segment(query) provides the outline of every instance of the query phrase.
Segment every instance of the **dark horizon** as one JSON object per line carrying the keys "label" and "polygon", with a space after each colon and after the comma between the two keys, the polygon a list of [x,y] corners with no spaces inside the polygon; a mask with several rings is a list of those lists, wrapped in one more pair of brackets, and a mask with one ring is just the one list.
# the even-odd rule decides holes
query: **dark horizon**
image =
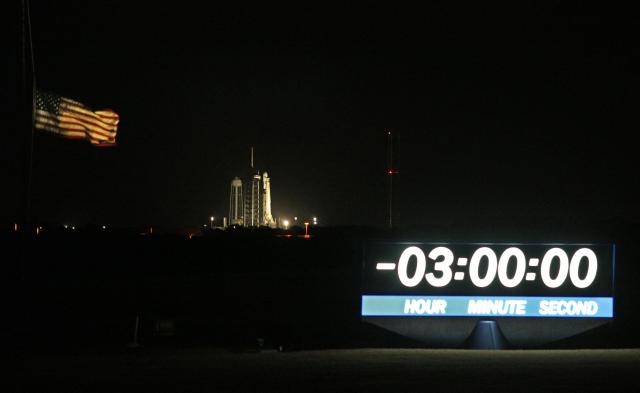
{"label": "dark horizon", "polygon": [[[256,166],[272,177],[273,211],[277,217],[319,216],[320,224],[382,226],[386,223],[385,129],[393,129],[398,135],[394,223],[401,227],[418,227],[441,221],[463,226],[466,222],[560,222],[640,219],[637,149],[632,140],[638,123],[632,116],[638,73],[635,63],[634,19],[626,11],[561,5],[519,5],[506,8],[463,7],[432,5],[422,9],[241,7],[181,3],[180,9],[164,4],[145,5],[114,1],[85,3],[44,1],[31,4],[36,85],[99,108],[110,107],[122,116],[116,149],[97,149],[84,142],[63,140],[36,132],[34,150],[33,223],[103,224],[118,226],[194,227],[228,214],[229,181],[249,168],[249,146],[255,146]],[[16,220],[14,200],[6,194],[0,221]]]}

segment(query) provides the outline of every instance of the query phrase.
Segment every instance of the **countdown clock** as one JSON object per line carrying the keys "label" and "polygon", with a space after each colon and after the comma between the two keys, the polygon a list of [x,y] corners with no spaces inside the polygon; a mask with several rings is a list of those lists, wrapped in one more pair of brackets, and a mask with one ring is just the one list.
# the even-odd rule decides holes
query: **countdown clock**
{"label": "countdown clock", "polygon": [[613,285],[615,254],[615,246],[603,244],[512,244],[372,243],[367,249],[364,262],[362,309],[362,316],[457,316],[613,318]]}

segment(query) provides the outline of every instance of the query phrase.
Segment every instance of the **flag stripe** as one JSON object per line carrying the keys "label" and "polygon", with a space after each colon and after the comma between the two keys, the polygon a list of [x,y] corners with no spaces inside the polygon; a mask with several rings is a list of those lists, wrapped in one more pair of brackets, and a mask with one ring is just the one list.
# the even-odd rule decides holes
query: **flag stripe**
{"label": "flag stripe", "polygon": [[56,134],[68,136],[76,138],[85,138],[86,136],[85,132],[81,131],[66,131],[52,125],[45,123],[36,122],[37,128],[51,132]]}
{"label": "flag stripe", "polygon": [[94,112],[100,116],[100,117],[114,119],[119,119],[119,116],[113,111],[108,109],[106,110],[98,111]]}
{"label": "flag stripe", "polygon": [[[64,99],[65,103],[65,104],[61,106],[65,109],[74,110],[83,114],[94,117],[98,119],[101,118],[95,112],[87,109],[84,105],[74,102],[70,100]],[[111,116],[114,118],[118,118],[117,114],[116,116]],[[111,113],[115,115],[115,111]]]}
{"label": "flag stripe", "polygon": [[95,125],[103,128],[106,130],[112,130],[117,129],[117,124],[115,124],[96,119],[92,117],[88,117],[82,114],[73,111],[65,110],[60,115],[64,115],[73,117],[84,122],[91,123]]}
{"label": "flag stripe", "polygon": [[[73,117],[79,120],[86,121],[84,122],[90,123],[103,128],[108,131],[112,130],[117,129],[117,124],[114,124],[114,122],[107,122],[95,118],[97,117],[88,117],[82,113],[71,110],[67,110],[62,112],[59,116],[66,116]],[[51,116],[57,116],[47,112]],[[45,111],[37,110],[40,112],[44,112]]]}
{"label": "flag stripe", "polygon": [[66,114],[59,116],[63,122],[71,122],[89,127],[96,130],[96,132],[102,133],[110,135],[115,135],[115,131],[106,128],[92,122],[84,121],[77,117]]}
{"label": "flag stripe", "polygon": [[92,141],[114,141],[113,138],[98,136],[94,134],[89,132],[81,127],[80,129],[73,128],[67,127],[60,127],[54,124],[50,121],[44,122],[40,120],[36,120],[36,128],[42,129],[60,135],[83,139],[88,137]]}
{"label": "flag stripe", "polygon": [[[78,130],[84,132],[87,130],[87,126],[80,122],[72,121],[65,121],[63,117],[57,118],[45,112],[46,113],[40,113],[38,114],[40,117],[36,119],[47,124],[54,126],[59,126],[60,128],[64,128],[74,130]],[[106,137],[110,137],[114,135],[107,135],[101,134]]]}
{"label": "flag stripe", "polygon": [[77,111],[72,108],[64,108],[62,113],[72,113],[77,116],[82,117],[87,119],[87,121],[96,121],[105,124],[105,126],[117,126],[118,121],[119,119],[115,121],[103,119],[101,116],[90,116],[86,114],[83,112]]}
{"label": "flag stripe", "polygon": [[[63,128],[71,130],[81,130],[85,132],[93,137],[97,139],[109,139],[113,137],[113,135],[109,135],[101,133],[97,131],[88,129],[87,128],[86,126],[79,125],[75,123],[61,122],[60,124],[61,128]],[[79,127],[81,128],[76,128]]]}
{"label": "flag stripe", "polygon": [[45,93],[38,91],[36,95],[35,128],[44,130],[63,137],[73,139],[86,139],[94,146],[115,146],[115,139],[118,127],[119,117],[113,110],[106,109],[95,112],[79,102],[50,93]]}
{"label": "flag stripe", "polygon": [[68,139],[89,139],[90,142],[95,145],[102,145],[106,146],[110,145],[115,146],[115,140],[99,140],[87,137],[86,133],[82,132],[76,132],[62,131],[58,128],[47,125],[39,125],[38,128],[43,130],[48,131],[56,135],[58,135]]}
{"label": "flag stripe", "polygon": [[62,128],[50,125],[52,124],[38,122],[35,124],[40,128],[52,132],[56,134],[63,135],[75,136],[81,138],[87,138],[87,136],[92,139],[94,139],[83,130],[67,129]]}

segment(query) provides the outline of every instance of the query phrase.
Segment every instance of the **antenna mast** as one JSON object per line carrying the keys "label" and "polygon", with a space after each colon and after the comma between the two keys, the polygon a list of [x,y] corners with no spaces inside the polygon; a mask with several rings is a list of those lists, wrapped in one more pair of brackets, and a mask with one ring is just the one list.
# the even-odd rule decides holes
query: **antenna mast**
{"label": "antenna mast", "polygon": [[393,228],[393,176],[396,172],[393,167],[393,135],[391,130],[387,130],[387,164],[388,186],[388,225],[390,229]]}

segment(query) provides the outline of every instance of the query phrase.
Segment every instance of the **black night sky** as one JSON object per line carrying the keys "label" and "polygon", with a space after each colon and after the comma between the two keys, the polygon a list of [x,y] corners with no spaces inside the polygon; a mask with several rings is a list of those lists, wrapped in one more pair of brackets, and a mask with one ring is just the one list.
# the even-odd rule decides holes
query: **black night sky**
{"label": "black night sky", "polygon": [[[211,216],[227,216],[230,179],[248,172],[250,146],[254,146],[257,166],[272,175],[273,211],[277,217],[318,216],[321,224],[384,225],[386,212],[385,128],[397,132],[396,224],[403,226],[427,226],[432,223],[550,220],[554,221],[640,219],[636,103],[638,80],[637,45],[633,33],[638,22],[624,9],[583,8],[575,3],[497,7],[434,4],[426,8],[331,7],[324,4],[287,6],[222,6],[216,2],[189,3],[112,1],[34,1],[31,5],[37,85],[99,108],[112,107],[121,117],[117,148],[99,149],[79,141],[70,141],[39,134],[35,138],[33,212],[36,222],[133,226],[150,224],[170,229],[200,226]],[[2,214],[9,222],[15,209],[11,207]]]}

